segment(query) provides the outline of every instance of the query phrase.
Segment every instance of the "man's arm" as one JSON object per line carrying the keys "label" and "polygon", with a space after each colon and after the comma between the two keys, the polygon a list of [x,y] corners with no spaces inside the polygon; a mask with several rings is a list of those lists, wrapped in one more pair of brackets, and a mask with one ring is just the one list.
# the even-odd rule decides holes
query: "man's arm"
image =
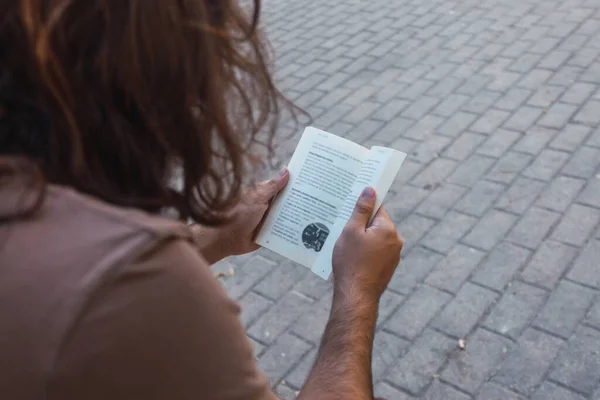
{"label": "man's arm", "polygon": [[300,400],[331,400],[335,399],[356,400],[373,399],[372,375],[371,370],[372,351],[379,299],[386,288],[399,262],[402,245],[402,240],[397,234],[395,226],[384,209],[380,210],[370,226],[368,224],[375,202],[375,192],[368,187],[359,200],[351,219],[335,246],[333,257],[333,268],[335,280],[333,303],[330,318],[323,337],[321,347],[315,364],[306,383],[299,396]]}
{"label": "man's arm", "polygon": [[334,296],[330,318],[323,337],[318,357],[309,377],[299,397],[300,400],[324,399],[371,399],[373,395],[371,369],[372,349],[378,304],[370,301],[363,303],[336,292]]}

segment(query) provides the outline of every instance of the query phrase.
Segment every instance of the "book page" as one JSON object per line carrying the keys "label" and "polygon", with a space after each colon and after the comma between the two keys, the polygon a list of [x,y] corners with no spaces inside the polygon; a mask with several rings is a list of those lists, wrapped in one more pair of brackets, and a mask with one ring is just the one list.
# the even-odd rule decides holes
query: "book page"
{"label": "book page", "polygon": [[310,268],[328,240],[329,234],[346,199],[351,191],[358,173],[362,165],[362,159],[371,152],[362,146],[342,138],[314,128],[307,127],[288,166],[290,177],[289,183],[275,201],[256,240],[258,244]]}
{"label": "book page", "polygon": [[407,155],[392,149],[376,146],[371,149],[361,166],[354,184],[348,197],[341,208],[337,221],[331,229],[329,240],[325,243],[321,253],[313,266],[312,271],[324,279],[329,279],[332,272],[332,256],[335,243],[341,234],[354,209],[356,203],[363,190],[369,186],[374,188],[377,196],[374,211],[372,218],[380,207],[403,163]]}

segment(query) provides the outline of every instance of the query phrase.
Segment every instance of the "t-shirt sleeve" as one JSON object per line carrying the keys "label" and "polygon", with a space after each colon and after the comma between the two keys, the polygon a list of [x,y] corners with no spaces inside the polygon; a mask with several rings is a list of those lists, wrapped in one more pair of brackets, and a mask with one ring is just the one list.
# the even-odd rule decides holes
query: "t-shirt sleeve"
{"label": "t-shirt sleeve", "polygon": [[160,244],[120,270],[111,281],[96,292],[66,338],[56,362],[48,388],[48,399],[125,400],[139,399],[150,400],[196,400],[200,399],[223,400],[273,400],[278,399],[270,389],[267,378],[258,370],[251,345],[239,320],[240,308],[227,295],[206,264],[191,245],[181,239],[173,239]]}

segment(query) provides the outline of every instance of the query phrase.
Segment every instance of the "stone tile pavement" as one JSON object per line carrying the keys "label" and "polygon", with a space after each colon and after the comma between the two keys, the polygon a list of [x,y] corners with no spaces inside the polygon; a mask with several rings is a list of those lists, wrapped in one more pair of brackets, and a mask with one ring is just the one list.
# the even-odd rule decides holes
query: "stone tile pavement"
{"label": "stone tile pavement", "polygon": [[[312,114],[316,126],[362,143],[390,145],[410,154],[386,204],[406,241],[403,261],[382,300],[372,366],[378,395],[393,399],[563,400],[600,399],[600,1],[587,0],[265,0],[263,18],[277,57],[277,77],[288,96]],[[243,306],[243,321],[256,348],[259,363],[281,395],[292,400],[310,370],[329,311],[332,288],[303,268],[264,250],[254,255],[225,261],[236,270],[235,276],[222,279],[226,288]],[[296,140],[282,140],[276,151],[285,161],[295,148]],[[458,350],[458,339],[466,338],[467,351]]]}

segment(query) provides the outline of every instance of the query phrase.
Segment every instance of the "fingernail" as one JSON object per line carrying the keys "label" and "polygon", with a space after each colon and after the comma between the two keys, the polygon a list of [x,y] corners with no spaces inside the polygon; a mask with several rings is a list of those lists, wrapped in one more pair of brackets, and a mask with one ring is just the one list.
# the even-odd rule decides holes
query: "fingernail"
{"label": "fingernail", "polygon": [[368,187],[364,189],[362,193],[362,197],[366,199],[373,199],[375,196],[375,191],[373,188],[369,187]]}
{"label": "fingernail", "polygon": [[287,173],[288,171],[287,167],[284,167],[280,170],[279,175],[280,177],[284,177]]}

